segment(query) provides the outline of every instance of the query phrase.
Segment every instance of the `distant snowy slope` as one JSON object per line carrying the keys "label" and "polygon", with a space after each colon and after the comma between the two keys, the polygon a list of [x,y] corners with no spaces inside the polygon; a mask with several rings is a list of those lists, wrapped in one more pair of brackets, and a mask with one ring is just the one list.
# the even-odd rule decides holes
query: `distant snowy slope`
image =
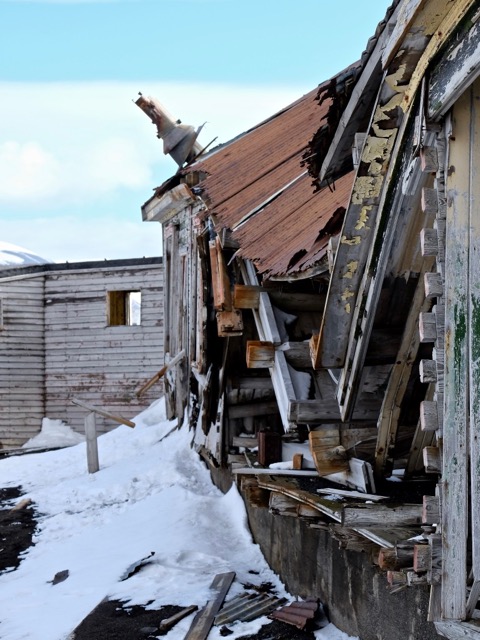
{"label": "distant snowy slope", "polygon": [[33,253],[27,249],[8,243],[0,241],[0,269],[3,265],[7,267],[26,266],[50,263],[51,261],[43,258]]}

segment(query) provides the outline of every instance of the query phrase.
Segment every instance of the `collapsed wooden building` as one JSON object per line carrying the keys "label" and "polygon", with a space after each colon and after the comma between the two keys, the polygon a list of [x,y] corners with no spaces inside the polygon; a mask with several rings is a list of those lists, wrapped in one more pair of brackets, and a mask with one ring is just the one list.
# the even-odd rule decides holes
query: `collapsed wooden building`
{"label": "collapsed wooden building", "polygon": [[[479,427],[479,285],[480,196],[477,176],[480,154],[480,2],[469,0],[399,0],[392,5],[360,61],[259,125],[213,151],[202,151],[193,129],[174,122],[154,99],[139,98],[138,103],[157,126],[166,154],[175,150],[179,171],[158,188],[142,209],[143,219],[163,224],[166,298],[165,315],[165,351],[172,357],[184,350],[186,355],[169,373],[166,383],[169,416],[182,418],[187,407],[198,449],[213,468],[229,466],[254,498],[270,496],[271,510],[279,497],[331,521],[338,537],[377,544],[376,562],[386,570],[393,590],[430,584],[430,619],[440,634],[450,638],[479,637],[477,606],[480,594]],[[342,503],[300,490],[294,479],[312,473],[327,480],[330,495],[356,489]],[[392,477],[424,494],[423,500],[392,500]],[[270,468],[277,461],[297,469]],[[362,491],[370,500],[359,501]]]}
{"label": "collapsed wooden building", "polygon": [[[75,398],[116,414],[132,417],[161,395],[162,387],[158,384],[140,397],[136,394],[149,377],[156,373],[163,358],[163,267],[161,258],[136,259],[10,267],[0,270],[0,448],[18,447],[40,432],[43,418],[60,419],[77,431],[83,432],[85,409],[71,402]],[[96,423],[100,433],[118,426],[116,421],[99,416]]]}

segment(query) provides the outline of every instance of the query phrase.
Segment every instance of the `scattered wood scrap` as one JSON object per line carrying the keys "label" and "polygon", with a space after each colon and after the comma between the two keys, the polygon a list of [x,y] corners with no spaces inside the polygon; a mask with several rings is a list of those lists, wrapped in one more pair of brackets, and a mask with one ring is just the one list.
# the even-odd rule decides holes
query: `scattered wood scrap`
{"label": "scattered wood scrap", "polygon": [[198,605],[192,605],[185,608],[168,618],[162,620],[159,625],[159,630],[162,632],[166,632],[174,626],[180,621],[192,613],[198,610]]}

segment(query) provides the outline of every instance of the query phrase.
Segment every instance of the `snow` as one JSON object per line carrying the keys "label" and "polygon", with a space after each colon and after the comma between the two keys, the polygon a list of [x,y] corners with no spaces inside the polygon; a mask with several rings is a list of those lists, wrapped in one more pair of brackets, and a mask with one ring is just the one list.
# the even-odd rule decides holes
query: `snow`
{"label": "snow", "polygon": [[26,249],[6,242],[0,241],[0,266],[15,267],[27,266],[50,263],[50,261],[41,257]]}
{"label": "snow", "polygon": [[75,445],[85,441],[85,436],[75,432],[72,428],[67,425],[61,420],[55,419],[43,418],[41,432],[26,442],[22,448],[30,449],[37,448],[45,448],[66,447]]}
{"label": "snow", "polygon": [[[58,450],[7,458],[0,461],[0,487],[23,485],[25,497],[32,500],[40,516],[33,546],[25,552],[21,564],[16,570],[0,575],[1,640],[64,640],[94,607],[107,596],[155,608],[165,605],[204,605],[211,596],[209,586],[216,574],[235,570],[236,577],[227,598],[243,593],[242,583],[272,582],[279,596],[291,598],[278,578],[268,566],[248,530],[243,501],[234,486],[225,496],[212,483],[208,472],[191,446],[192,432],[165,420],[164,401],[159,401],[135,418],[135,430],[122,426],[98,438],[100,472],[88,475],[84,443]],[[229,625],[234,632],[230,638],[256,632],[268,619],[262,618],[252,622]],[[194,614],[179,622],[163,639],[175,640],[184,638]],[[63,439],[68,426],[46,423],[50,446],[54,446],[56,429]],[[318,638],[334,640],[347,638],[331,625],[317,633]],[[153,553],[141,570],[122,582],[130,567]],[[56,573],[69,570],[68,579],[54,586],[51,582]],[[219,629],[213,627],[209,640],[220,640]]]}

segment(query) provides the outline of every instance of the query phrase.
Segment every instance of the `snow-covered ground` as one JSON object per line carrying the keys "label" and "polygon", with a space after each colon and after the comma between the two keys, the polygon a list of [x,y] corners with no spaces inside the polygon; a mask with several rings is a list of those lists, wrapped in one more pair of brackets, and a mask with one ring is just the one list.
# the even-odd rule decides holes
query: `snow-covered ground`
{"label": "snow-covered ground", "polygon": [[[248,530],[243,501],[234,487],[225,496],[213,485],[206,469],[190,445],[192,434],[188,429],[172,430],[172,424],[165,420],[164,405],[161,399],[137,417],[135,430],[123,425],[99,438],[100,472],[91,475],[87,473],[85,443],[59,450],[7,458],[0,462],[0,487],[22,486],[41,516],[32,547],[26,552],[18,569],[0,576],[0,639],[5,640],[63,640],[105,596],[143,605],[151,601],[150,608],[173,605],[202,607],[212,595],[208,588],[216,574],[235,570],[236,578],[226,599],[243,592],[242,583],[273,583],[279,595],[289,597],[279,579],[269,568]],[[262,618],[253,622],[228,625],[234,632],[232,639],[254,632],[267,620]],[[55,446],[62,426],[47,424],[40,446]],[[183,640],[194,614],[174,627],[163,639]],[[316,632],[317,639],[344,640],[349,637],[330,625]],[[127,580],[121,581],[131,565],[152,553],[156,552],[147,566]],[[50,584],[56,573],[69,570],[69,578],[58,584]],[[219,629],[214,627],[208,637],[212,640],[220,639]]]}

